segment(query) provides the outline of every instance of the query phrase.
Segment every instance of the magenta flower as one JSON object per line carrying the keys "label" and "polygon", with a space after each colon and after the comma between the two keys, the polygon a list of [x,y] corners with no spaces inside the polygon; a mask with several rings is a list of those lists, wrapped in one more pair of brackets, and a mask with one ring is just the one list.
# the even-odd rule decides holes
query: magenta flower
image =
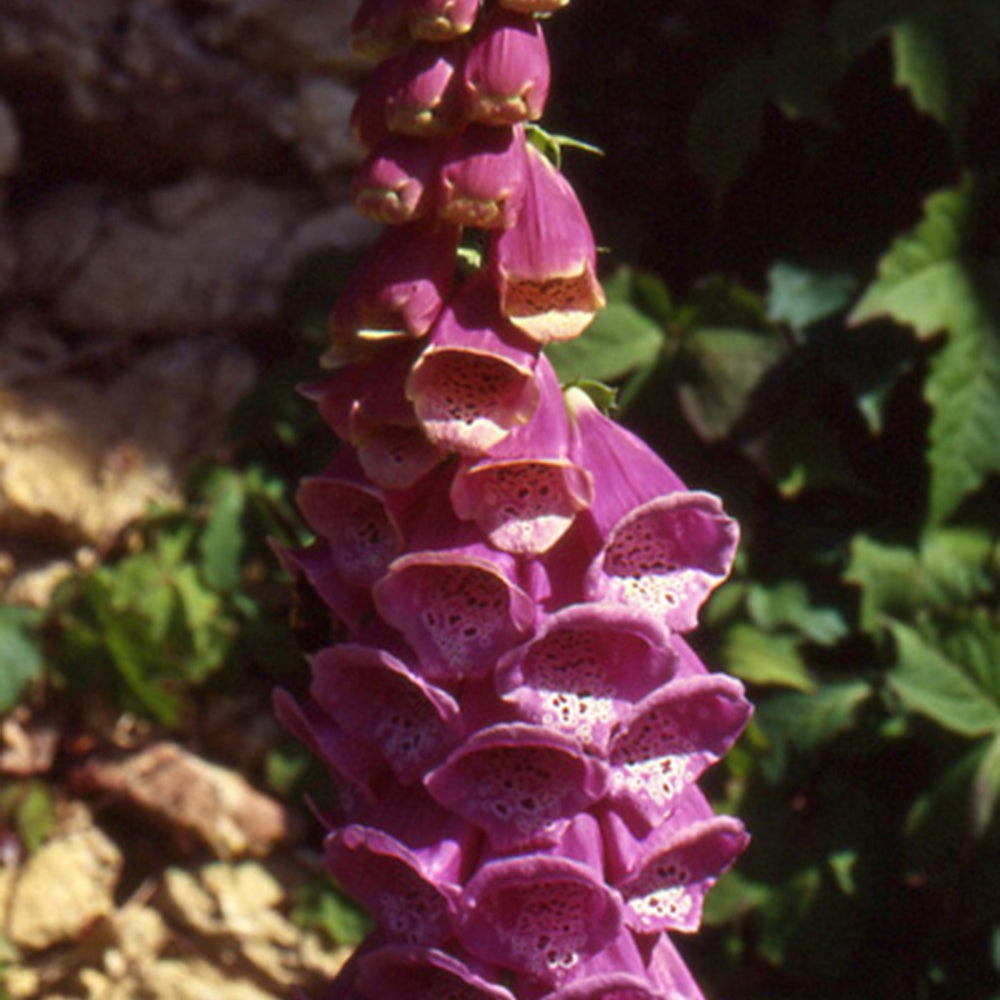
{"label": "magenta flower", "polygon": [[[549,65],[541,19],[567,0],[459,0],[365,0],[354,21],[355,48],[384,60],[368,77],[352,113],[352,125],[371,152],[354,181],[353,196],[362,212],[389,225],[344,287],[330,319],[329,375],[304,390],[341,443],[333,462],[300,485],[297,504],[317,538],[309,547],[275,551],[300,584],[311,586],[330,613],[329,645],[312,654],[309,695],[301,705],[281,691],[274,698],[280,720],[323,762],[338,790],[323,853],[331,875],[372,913],[375,927],[321,1000],[704,1000],[669,935],[698,930],[707,892],[747,845],[741,821],[716,814],[696,783],[737,739],[752,714],[740,682],[707,669],[681,634],[695,627],[702,602],[730,572],[739,532],[715,496],[691,489],[641,440],[602,414],[580,389],[563,389],[542,347],[580,334],[604,302],[590,227],[568,180],[526,137],[525,123],[540,116],[549,90]],[[486,245],[485,265],[471,248]]]}
{"label": "magenta flower", "polygon": [[438,42],[447,41],[468,33],[473,27],[479,15],[481,0],[404,0],[410,33],[414,38],[426,41]]}
{"label": "magenta flower", "polygon": [[429,439],[440,446],[481,455],[530,418],[538,402],[539,389],[534,374],[538,348],[499,315],[495,291],[484,276],[468,280],[442,313],[430,336],[428,346],[413,366],[405,390]]}
{"label": "magenta flower", "polygon": [[462,106],[465,115],[469,120],[491,126],[509,126],[528,120],[537,120],[543,113],[550,85],[550,68],[547,48],[539,23],[532,18],[509,13],[500,12],[494,15],[469,50],[464,66],[462,85]]}
{"label": "magenta flower", "polygon": [[568,530],[577,514],[589,506],[594,491],[591,473],[568,459],[568,423],[559,384],[550,363],[541,355],[534,372],[540,400],[528,422],[515,428],[480,457],[463,460],[452,483],[450,498],[455,512],[461,519],[474,520],[485,537],[499,550],[520,554],[538,554],[549,550]]}
{"label": "magenta flower", "polygon": [[331,316],[330,327],[332,345],[324,357],[324,363],[331,367],[356,360],[370,342],[403,337],[420,337],[426,334],[441,310],[452,284],[455,252],[459,235],[456,227],[434,222],[388,228],[369,250],[349,280]]}
{"label": "magenta flower", "polygon": [[434,145],[405,137],[394,137],[388,138],[372,152],[356,173],[352,186],[352,199],[359,212],[379,223],[396,225],[416,220],[427,213],[432,183],[436,177],[440,151]]}
{"label": "magenta flower", "polygon": [[559,171],[539,152],[528,145],[526,181],[518,225],[495,234],[490,251],[491,273],[500,291],[500,309],[509,321],[540,343],[572,339],[582,332],[605,302],[603,291],[596,277],[596,252],[592,232],[574,192]]}
{"label": "magenta flower", "polygon": [[438,212],[441,218],[456,224],[486,229],[509,228],[515,221],[524,189],[526,165],[524,132],[520,127],[504,128],[470,125],[453,141],[445,153],[439,175]]}

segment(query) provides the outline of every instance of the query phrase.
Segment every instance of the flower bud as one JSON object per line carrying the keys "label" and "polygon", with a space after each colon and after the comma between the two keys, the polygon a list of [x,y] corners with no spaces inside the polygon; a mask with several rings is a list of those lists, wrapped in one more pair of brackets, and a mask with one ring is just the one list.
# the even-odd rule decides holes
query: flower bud
{"label": "flower bud", "polygon": [[439,175],[438,215],[445,220],[460,225],[488,229],[507,228],[515,221],[525,182],[525,142],[523,129],[516,127],[512,129],[472,125],[464,130],[446,151]]}
{"label": "flower bud", "polygon": [[447,41],[469,32],[473,27],[480,12],[481,0],[406,0],[406,9],[410,33],[416,39],[434,42]]}
{"label": "flower bud", "polygon": [[436,176],[439,154],[438,147],[425,141],[402,137],[391,137],[371,153],[355,174],[351,190],[354,204],[359,213],[381,224],[400,224],[416,220],[425,215],[433,180]]}
{"label": "flower bud", "polygon": [[550,66],[547,47],[539,24],[532,19],[514,14],[500,13],[491,20],[467,54],[462,79],[462,105],[466,117],[473,121],[491,125],[509,125],[540,118],[547,99],[550,81]]}
{"label": "flower bud", "polygon": [[350,42],[352,51],[359,56],[381,61],[403,49],[409,42],[407,27],[405,0],[362,0],[352,20],[350,28]]}
{"label": "flower bud", "polygon": [[596,252],[592,232],[577,198],[567,181],[544,156],[528,144],[526,182],[517,225],[495,233],[490,253],[490,268],[499,289],[501,311],[508,320],[540,343],[572,339],[582,332],[605,302],[604,293],[596,277]]}
{"label": "flower bud", "polygon": [[459,87],[462,49],[456,44],[434,44],[419,42],[392,60],[390,72],[391,81],[385,105],[385,119],[389,131],[396,134],[426,138],[451,134],[460,123],[461,115]]}

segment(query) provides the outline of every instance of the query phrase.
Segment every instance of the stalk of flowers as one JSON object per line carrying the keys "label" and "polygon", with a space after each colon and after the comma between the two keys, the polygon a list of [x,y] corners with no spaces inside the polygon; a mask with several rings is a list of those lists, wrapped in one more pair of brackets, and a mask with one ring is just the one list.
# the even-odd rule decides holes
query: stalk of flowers
{"label": "stalk of flowers", "polygon": [[[355,47],[380,61],[360,94],[352,120],[370,154],[354,180],[355,205],[387,227],[351,277],[332,313],[327,377],[307,390],[341,444],[329,467],[301,483],[299,505],[317,540],[306,549],[279,552],[287,567],[314,589],[330,614],[329,644],[312,655],[310,696],[303,705],[278,692],[280,718],[326,764],[337,787],[337,806],[326,820],[325,862],[334,878],[371,911],[375,928],[325,994],[327,998],[510,1000],[685,1000],[702,997],[671,938],[698,930],[705,892],[744,849],[748,837],[738,819],[715,815],[696,782],[733,744],[752,712],[736,679],[708,671],[684,640],[709,592],[729,573],[739,532],[714,495],[690,490],[642,441],[604,415],[580,388],[562,389],[542,347],[580,334],[603,304],[592,231],[568,181],[531,140],[532,124],[543,112],[550,82],[542,19],[569,0],[363,0],[354,20]],[[469,272],[456,266],[461,239],[471,231],[485,241],[484,261]]]}

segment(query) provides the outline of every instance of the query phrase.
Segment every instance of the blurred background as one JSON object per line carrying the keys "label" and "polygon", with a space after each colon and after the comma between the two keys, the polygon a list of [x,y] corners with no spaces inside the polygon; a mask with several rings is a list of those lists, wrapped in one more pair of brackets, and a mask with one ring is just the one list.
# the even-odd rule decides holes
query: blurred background
{"label": "blurred background", "polygon": [[[555,77],[545,128],[599,146],[604,156],[566,148],[563,165],[594,222],[609,305],[582,339],[550,352],[563,379],[597,379],[617,388],[618,417],[645,437],[692,486],[718,492],[744,529],[734,578],[710,601],[693,641],[708,663],[746,682],[758,714],[737,748],[707,778],[717,806],[742,816],[755,837],[746,856],[714,889],[702,933],[679,943],[712,1000],[991,1000],[1000,998],[1000,278],[1000,9],[994,0],[577,0],[546,23]],[[326,641],[325,621],[279,572],[265,539],[305,540],[293,503],[297,479],[324,466],[333,442],[294,387],[317,374],[329,304],[374,231],[346,203],[350,176],[361,157],[346,122],[364,65],[348,52],[349,0],[0,0],[0,998],[277,998],[328,979],[366,922],[323,876],[307,795],[322,803],[327,781],[273,720],[269,696],[277,683],[301,694],[307,679],[301,653]]]}

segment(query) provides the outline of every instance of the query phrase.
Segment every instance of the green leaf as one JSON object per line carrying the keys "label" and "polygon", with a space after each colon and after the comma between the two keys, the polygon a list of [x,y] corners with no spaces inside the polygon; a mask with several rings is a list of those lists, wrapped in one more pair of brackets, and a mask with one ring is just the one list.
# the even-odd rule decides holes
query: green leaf
{"label": "green leaf", "polygon": [[854,292],[858,281],[853,276],[842,272],[828,272],[811,270],[785,262],[777,262],[768,273],[767,317],[773,322],[785,323],[794,330],[801,331],[845,308]]}
{"label": "green leaf", "polygon": [[879,266],[879,274],[854,311],[851,321],[857,323],[883,316],[911,326],[920,338],[946,331],[946,342],[934,357],[924,391],[933,411],[928,458],[931,469],[930,520],[938,524],[947,518],[968,494],[979,488],[989,474],[1000,472],[1000,440],[995,429],[1000,423],[1000,309],[996,296],[1000,281],[1000,261],[980,259],[967,253],[974,240],[977,209],[968,184],[961,188],[936,194],[926,202],[924,218],[914,232],[896,240]]}
{"label": "green leaf", "polygon": [[41,674],[43,667],[43,660],[39,641],[34,629],[38,622],[38,614],[34,610],[14,606],[0,605],[0,713],[10,710],[17,704],[27,684]]}
{"label": "green leaf", "polygon": [[371,928],[371,920],[356,903],[340,891],[326,879],[318,879],[304,885],[296,895],[292,910],[292,919],[299,927],[320,929],[327,934],[333,943],[343,945],[359,944]]}
{"label": "green leaf", "polygon": [[948,4],[935,0],[925,0],[897,21],[892,30],[892,46],[895,69],[895,82],[909,90],[917,108],[929,114],[942,124],[961,130],[971,107],[985,84],[994,78],[1000,70],[995,29],[991,24],[996,12],[987,13],[987,4],[995,5],[994,0],[949,0]]}
{"label": "green leaf", "polygon": [[762,702],[757,711],[757,722],[771,742],[781,745],[789,745],[804,754],[811,754],[823,744],[854,727],[858,708],[871,696],[871,687],[866,681],[852,680],[834,684],[829,684],[810,694],[792,692],[775,695]]}
{"label": "green leaf", "polygon": [[814,691],[815,685],[797,648],[797,641],[793,636],[768,633],[747,624],[740,623],[732,626],[726,631],[723,650],[723,657],[727,670],[747,682],[761,685],[791,688],[801,691]]}
{"label": "green leaf", "polygon": [[692,374],[679,388],[681,403],[688,420],[703,439],[713,441],[723,438],[731,431],[748,409],[753,392],[765,376],[786,354],[786,346],[778,332],[706,327],[693,330],[685,335],[683,350]]}
{"label": "green leaf", "polygon": [[243,481],[237,475],[227,475],[212,497],[211,511],[205,528],[198,541],[198,551],[201,558],[201,569],[207,584],[218,591],[234,590],[239,584],[242,574],[242,560],[245,542],[242,522],[246,501],[246,492]]}
{"label": "green leaf", "polygon": [[574,340],[547,346],[546,352],[562,382],[584,379],[607,381],[617,380],[630,373],[654,364],[663,348],[665,335],[661,326],[629,302],[621,301],[609,301],[582,335]]}
{"label": "green leaf", "polygon": [[771,587],[755,584],[750,586],[747,597],[747,605],[750,615],[758,626],[770,632],[785,625],[794,628],[806,638],[821,645],[831,645],[846,635],[847,627],[840,612],[834,608],[818,608],[811,605],[807,587],[801,581],[789,580]]}
{"label": "green leaf", "polygon": [[[919,632],[899,622],[891,622],[889,626],[896,641],[898,664],[888,675],[888,682],[908,710],[925,715],[945,728],[967,737],[980,737],[1000,732],[1000,699],[980,682],[965,666],[928,643]],[[994,667],[1000,672],[1000,663]]]}

